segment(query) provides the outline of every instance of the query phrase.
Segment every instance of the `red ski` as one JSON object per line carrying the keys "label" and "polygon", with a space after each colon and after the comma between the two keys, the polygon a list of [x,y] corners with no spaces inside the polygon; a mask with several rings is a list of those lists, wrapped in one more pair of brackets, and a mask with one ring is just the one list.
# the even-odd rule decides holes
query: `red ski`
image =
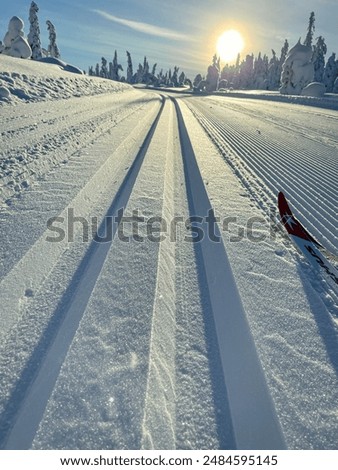
{"label": "red ski", "polygon": [[319,249],[321,246],[307,231],[299,221],[295,218],[283,193],[281,191],[278,196],[278,205],[281,219],[283,224],[295,245],[303,254],[306,258],[314,267],[323,269],[330,279],[332,279],[337,286],[338,284],[338,271],[326,258]]}

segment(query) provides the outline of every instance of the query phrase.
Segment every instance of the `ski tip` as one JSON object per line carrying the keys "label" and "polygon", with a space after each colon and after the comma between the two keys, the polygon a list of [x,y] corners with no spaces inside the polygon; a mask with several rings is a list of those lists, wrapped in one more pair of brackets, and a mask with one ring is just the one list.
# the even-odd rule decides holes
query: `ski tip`
{"label": "ski tip", "polygon": [[278,195],[278,206],[280,214],[283,219],[284,214],[292,215],[292,213],[284,194],[281,190]]}
{"label": "ski tip", "polygon": [[285,197],[284,193],[281,190],[278,195],[278,206],[280,214],[281,220],[287,231],[291,235],[296,236],[305,240],[311,241],[313,243],[318,247],[323,247],[303,226],[294,216]]}
{"label": "ski tip", "polygon": [[285,203],[286,201],[286,199],[284,194],[281,190],[278,194],[278,204],[280,205],[281,203]]}

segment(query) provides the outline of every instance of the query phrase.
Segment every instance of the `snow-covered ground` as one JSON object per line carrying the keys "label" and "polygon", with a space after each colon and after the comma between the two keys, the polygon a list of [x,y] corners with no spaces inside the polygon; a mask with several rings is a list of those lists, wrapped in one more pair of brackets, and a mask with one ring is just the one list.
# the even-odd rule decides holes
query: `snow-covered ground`
{"label": "snow-covered ground", "polygon": [[223,449],[245,448],[338,449],[338,296],[333,285],[304,261],[276,221],[276,197],[283,189],[299,219],[330,253],[333,264],[337,264],[338,142],[337,138],[338,110],[299,104],[246,97],[173,95],[168,92],[135,90],[129,86],[66,72],[53,65],[0,57],[0,84],[11,92],[0,104],[0,205],[0,380],[0,447],[10,449]]}
{"label": "snow-covered ground", "polygon": [[129,86],[124,84],[110,81],[95,77],[89,77],[83,74],[71,73],[66,70],[67,64],[60,66],[46,62],[38,62],[31,60],[23,60],[7,56],[0,54],[0,108],[5,103],[15,104],[21,102],[29,102],[64,99],[74,97],[83,97],[85,94],[90,96],[103,93],[112,93],[121,92],[129,89]]}

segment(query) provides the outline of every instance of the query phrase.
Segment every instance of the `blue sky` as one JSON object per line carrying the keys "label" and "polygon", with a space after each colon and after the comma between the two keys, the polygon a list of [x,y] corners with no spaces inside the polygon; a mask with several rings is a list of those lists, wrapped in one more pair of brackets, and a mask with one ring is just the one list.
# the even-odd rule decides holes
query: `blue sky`
{"label": "blue sky", "polygon": [[[328,46],[328,56],[333,52],[338,53],[338,0],[166,0],[81,0],[35,0],[39,7],[39,19],[43,46],[48,47],[48,35],[45,25],[47,18],[55,24],[59,49],[64,60],[87,70],[89,65],[95,65],[103,55],[111,61],[116,48],[119,60],[125,68],[126,57],[125,51],[130,50],[135,68],[146,54],[151,66],[157,61],[159,68],[165,69],[177,65],[193,78],[198,72],[204,74],[216,49],[217,38],[225,30],[231,28],[238,29],[244,37],[246,45],[242,55],[261,52],[271,56],[271,47],[279,54],[286,37],[292,47],[301,36],[304,40],[310,11],[315,11],[316,23],[315,37],[323,35]],[[25,33],[28,33],[28,15],[30,0],[13,0],[2,5],[0,23],[0,39],[5,35],[9,19],[14,15],[19,16],[26,22]]]}

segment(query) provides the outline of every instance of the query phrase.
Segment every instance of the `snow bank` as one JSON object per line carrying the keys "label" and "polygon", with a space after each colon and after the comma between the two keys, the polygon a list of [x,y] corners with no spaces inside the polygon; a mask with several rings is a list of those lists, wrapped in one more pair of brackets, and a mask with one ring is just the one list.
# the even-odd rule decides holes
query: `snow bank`
{"label": "snow bank", "polygon": [[305,96],[316,97],[320,97],[324,96],[325,92],[326,89],[324,84],[322,83],[317,82],[313,82],[304,87],[301,93],[301,95]]}
{"label": "snow bank", "polygon": [[58,66],[63,70],[69,72],[80,74],[80,75],[85,73],[82,70],[75,66],[68,64],[61,60],[57,58],[53,57],[45,57],[39,60],[39,61],[44,63],[53,64]]}
{"label": "snow bank", "polygon": [[83,95],[92,95],[111,92],[115,93],[130,90],[130,86],[126,84],[100,78],[96,77],[90,77],[80,73],[80,69],[69,65],[61,61],[55,61],[51,64],[49,58],[46,64],[46,61],[23,60],[0,54],[0,106],[4,104],[22,102],[41,101],[79,97]]}

